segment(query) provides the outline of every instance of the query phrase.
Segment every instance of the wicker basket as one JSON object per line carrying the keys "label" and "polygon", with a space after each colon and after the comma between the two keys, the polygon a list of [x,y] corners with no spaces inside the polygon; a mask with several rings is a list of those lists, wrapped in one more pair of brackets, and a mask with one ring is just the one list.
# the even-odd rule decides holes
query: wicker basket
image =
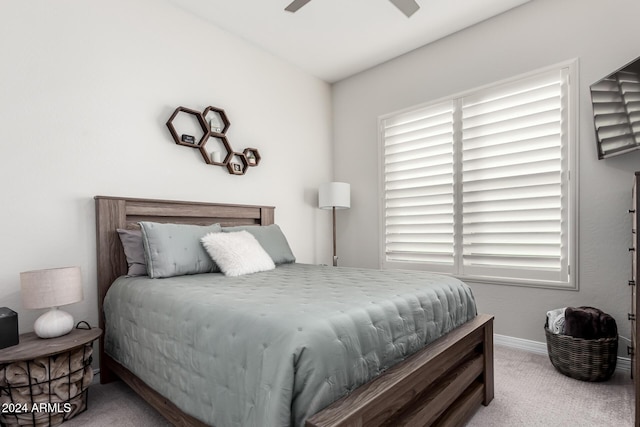
{"label": "wicker basket", "polygon": [[0,414],[0,427],[24,427],[28,426],[47,427],[55,427],[87,409],[88,389],[93,379],[92,360],[92,342],[78,349],[30,360],[0,364],[0,403],[2,407]]}
{"label": "wicker basket", "polygon": [[551,333],[545,326],[547,346],[549,357],[554,367],[563,374],[582,381],[605,381],[613,375],[616,367],[617,357],[618,337],[588,340],[571,336]]}

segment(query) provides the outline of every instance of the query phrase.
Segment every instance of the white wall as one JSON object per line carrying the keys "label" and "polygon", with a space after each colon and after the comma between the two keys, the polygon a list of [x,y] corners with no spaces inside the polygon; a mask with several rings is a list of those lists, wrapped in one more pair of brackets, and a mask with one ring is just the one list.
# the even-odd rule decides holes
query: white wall
{"label": "white wall", "polygon": [[[98,2],[81,0],[35,1],[0,0],[0,175],[2,203],[0,210],[0,304],[19,312],[20,332],[30,331],[39,312],[21,309],[19,271],[79,264],[83,271],[85,302],[67,307],[76,318],[97,324],[94,203],[93,196],[102,195],[276,205],[276,221],[283,228],[300,262],[330,262],[330,218],[316,208],[316,187],[331,178],[331,95],[329,85],[172,6],[168,1],[147,0]],[[220,167],[206,165],[196,150],[174,144],[165,124],[175,107],[184,106],[202,110],[209,105],[224,108],[232,124],[227,134],[233,148],[258,147],[263,161],[244,176],[232,176]]]}
{"label": "white wall", "polygon": [[[627,285],[631,269],[628,248],[631,244],[629,209],[633,171],[640,170],[640,152],[601,161],[597,159],[589,85],[639,56],[638,31],[640,4],[637,0],[535,0],[509,12],[338,83],[333,88],[335,179],[352,183],[352,208],[339,214],[340,252],[342,265],[378,267],[379,234],[377,185],[378,177],[377,119],[380,115],[478,87],[573,58],[579,58],[579,86],[580,94],[579,131],[580,165],[579,292],[479,284],[471,284],[478,301],[479,310],[496,316],[495,333],[544,342],[543,324],[546,310],[557,307],[587,305],[598,307],[614,316],[623,335],[629,337],[627,314],[630,308],[630,291]],[[625,342],[620,343],[621,352],[626,352]]]}

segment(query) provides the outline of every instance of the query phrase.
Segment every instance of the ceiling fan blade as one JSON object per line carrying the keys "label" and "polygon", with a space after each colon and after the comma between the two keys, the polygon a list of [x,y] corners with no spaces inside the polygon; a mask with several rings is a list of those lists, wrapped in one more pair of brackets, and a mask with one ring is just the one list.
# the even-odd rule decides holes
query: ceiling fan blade
{"label": "ceiling fan blade", "polygon": [[302,7],[307,4],[310,0],[293,0],[285,9],[285,11],[291,12],[295,12]]}
{"label": "ceiling fan blade", "polygon": [[420,7],[415,0],[390,0],[394,5],[408,17],[414,14]]}

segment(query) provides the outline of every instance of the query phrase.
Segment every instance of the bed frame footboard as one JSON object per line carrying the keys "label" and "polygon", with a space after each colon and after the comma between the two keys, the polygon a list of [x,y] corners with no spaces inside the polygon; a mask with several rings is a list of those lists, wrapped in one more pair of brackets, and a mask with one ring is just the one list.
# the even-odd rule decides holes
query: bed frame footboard
{"label": "bed frame footboard", "polygon": [[306,427],[407,426],[459,426],[469,419],[481,404],[488,405],[494,397],[493,368],[493,316],[482,314],[434,342],[427,347],[318,413],[306,421]]}

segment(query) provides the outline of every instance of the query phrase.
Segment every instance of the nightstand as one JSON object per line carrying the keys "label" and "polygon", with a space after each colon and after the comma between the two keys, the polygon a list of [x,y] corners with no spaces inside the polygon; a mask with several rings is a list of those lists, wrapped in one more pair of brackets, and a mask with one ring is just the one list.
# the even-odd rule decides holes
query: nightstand
{"label": "nightstand", "polygon": [[80,329],[76,328],[66,335],[57,338],[43,339],[37,337],[34,332],[20,335],[19,344],[0,350],[0,423],[7,426],[56,426],[87,409],[88,388],[93,378],[93,371],[91,367],[93,342],[101,336],[102,330],[98,328]]}

